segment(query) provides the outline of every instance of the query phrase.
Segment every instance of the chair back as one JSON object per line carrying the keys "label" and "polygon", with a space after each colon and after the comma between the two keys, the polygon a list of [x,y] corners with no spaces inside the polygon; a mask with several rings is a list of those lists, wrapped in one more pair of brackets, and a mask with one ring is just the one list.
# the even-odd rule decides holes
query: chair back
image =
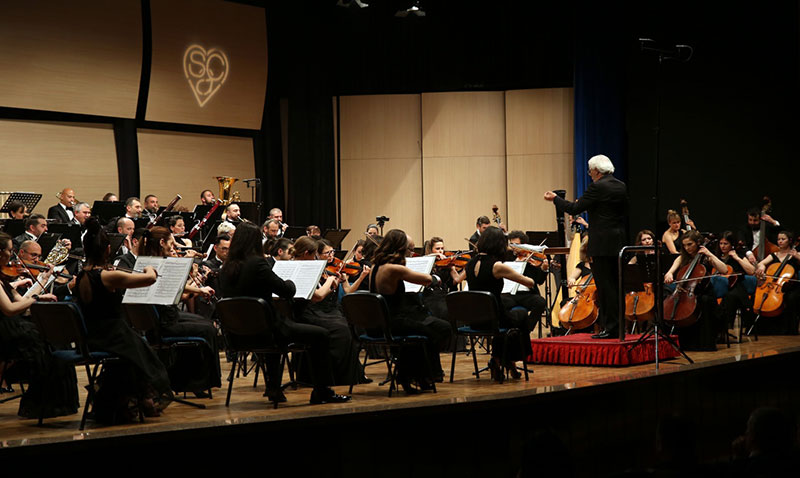
{"label": "chair back", "polygon": [[137,331],[150,337],[155,338],[155,342],[160,343],[161,339],[159,328],[159,314],[155,305],[149,304],[123,304],[123,311],[131,326]]}
{"label": "chair back", "polygon": [[380,294],[363,291],[358,291],[345,295],[342,299],[342,307],[346,318],[351,327],[368,331],[373,331],[382,330],[388,342],[392,340],[391,330],[389,324],[389,310],[385,298]]}
{"label": "chair back", "polygon": [[264,299],[253,297],[231,297],[220,300],[217,304],[216,309],[218,313],[222,329],[226,336],[229,346],[234,349],[243,349],[252,348],[253,339],[262,344],[266,341],[272,344],[276,341],[273,326],[275,320],[275,315],[271,306]]}
{"label": "chair back", "polygon": [[36,302],[31,307],[31,318],[38,328],[43,340],[52,347],[56,349],[66,347],[74,343],[79,352],[88,357],[88,348],[85,341],[87,331],[81,311],[77,304],[70,302]]}
{"label": "chair back", "polygon": [[455,291],[447,294],[446,298],[446,302],[448,310],[448,316],[454,327],[458,324],[463,324],[475,328],[491,330],[499,329],[500,307],[494,295],[487,291]]}

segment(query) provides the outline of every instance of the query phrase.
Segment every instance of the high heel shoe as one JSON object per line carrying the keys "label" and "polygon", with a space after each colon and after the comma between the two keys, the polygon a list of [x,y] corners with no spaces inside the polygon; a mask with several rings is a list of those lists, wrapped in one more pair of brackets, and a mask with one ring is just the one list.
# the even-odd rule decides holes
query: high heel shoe
{"label": "high heel shoe", "polygon": [[521,378],[521,374],[519,370],[517,368],[515,363],[514,362],[510,362],[505,366],[508,371],[511,378],[516,380]]}
{"label": "high heel shoe", "polygon": [[498,358],[493,358],[488,362],[488,367],[490,371],[492,380],[498,383],[502,383],[505,379],[505,374],[502,366]]}

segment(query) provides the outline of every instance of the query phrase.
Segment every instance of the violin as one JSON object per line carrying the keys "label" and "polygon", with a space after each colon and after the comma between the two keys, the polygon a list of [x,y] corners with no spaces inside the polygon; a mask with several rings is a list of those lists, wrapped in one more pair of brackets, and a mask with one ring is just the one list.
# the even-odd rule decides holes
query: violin
{"label": "violin", "polygon": [[468,262],[472,259],[472,253],[469,251],[445,251],[444,254],[446,258],[435,261],[435,267],[440,268],[453,267],[457,269],[461,269],[466,266]]}
{"label": "violin", "polygon": [[777,316],[781,314],[784,308],[783,293],[783,288],[786,283],[793,280],[796,272],[793,266],[788,263],[792,254],[787,254],[780,263],[773,263],[768,266],[765,274],[765,278],[759,281],[754,296],[754,310],[757,314],[769,317]]}
{"label": "violin", "polygon": [[643,284],[643,291],[632,291],[627,293],[625,299],[626,308],[625,309],[625,316],[628,321],[638,322],[652,320],[654,316],[655,295],[653,289],[653,284],[648,282]]}
{"label": "violin", "polygon": [[354,261],[346,262],[344,260],[334,257],[331,262],[329,262],[325,269],[325,272],[330,275],[338,276],[340,273],[344,273],[349,276],[356,276],[362,272],[362,265],[359,263]]}
{"label": "violin", "polygon": [[699,319],[699,310],[697,306],[697,300],[695,292],[702,278],[706,277],[706,268],[700,262],[702,254],[698,252],[692,261],[688,264],[681,267],[678,272],[678,276],[682,279],[676,281],[676,288],[668,297],[664,299],[663,306],[664,320],[680,327],[692,325]]}
{"label": "violin", "polygon": [[568,329],[582,329],[590,326],[595,323],[598,317],[598,309],[596,303],[596,286],[593,278],[593,274],[587,274],[577,285],[577,294],[565,304],[559,312],[559,320],[561,327]]}
{"label": "violin", "polygon": [[[23,275],[28,275],[35,279],[42,273],[49,271],[51,267],[40,261],[29,262],[31,261],[13,261],[8,264],[0,268],[0,272],[3,276],[13,278]],[[57,273],[56,277],[68,279],[72,279],[73,276],[69,274],[61,272],[62,273]]]}

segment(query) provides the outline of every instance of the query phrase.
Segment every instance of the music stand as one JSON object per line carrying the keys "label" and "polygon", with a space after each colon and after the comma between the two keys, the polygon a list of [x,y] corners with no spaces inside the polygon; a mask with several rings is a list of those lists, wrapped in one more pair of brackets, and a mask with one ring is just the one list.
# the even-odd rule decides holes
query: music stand
{"label": "music stand", "polygon": [[125,204],[124,202],[116,201],[94,201],[91,212],[93,216],[97,217],[102,224],[106,223],[112,219],[124,216],[126,211]]}
{"label": "music stand", "polygon": [[41,249],[41,259],[46,258],[49,253],[55,245],[62,235],[59,233],[53,233],[45,232],[38,238],[36,242],[40,245]]}
{"label": "music stand", "polygon": [[341,249],[342,243],[351,230],[349,229],[329,229],[324,232],[323,238],[327,240],[332,244],[335,249]]}
{"label": "music stand", "polygon": [[[656,250],[656,267],[652,269],[646,267],[643,269],[647,272],[645,281],[650,281],[656,288],[661,282],[659,275],[661,270],[662,254],[658,253],[657,246],[626,246],[621,249],[618,256],[620,276],[619,279],[619,287],[620,293],[619,302],[621,335],[624,333],[624,320],[625,303],[624,284],[626,284],[624,277],[628,269],[623,268],[623,259],[625,259],[627,252],[636,251]],[[663,304],[659,304],[660,294],[655,293],[654,319],[650,328],[646,333],[641,334],[640,338],[631,346],[628,349],[628,353],[645,342],[649,338],[655,336],[655,358],[656,370],[658,370],[659,364],[659,343],[662,338],[691,363],[695,362],[680,348],[670,335],[662,331],[666,326],[663,321]]]}
{"label": "music stand", "polygon": [[[563,270],[551,267],[548,270],[548,278],[545,282],[545,295],[547,318],[546,322],[548,326],[552,331],[552,311],[561,305],[555,303],[556,299],[553,294],[550,277],[555,285],[557,289],[567,284],[563,277]],[[553,247],[565,245],[561,234],[557,231],[525,231],[528,243],[534,245],[544,244]],[[558,255],[562,264],[566,263],[564,253]]]}
{"label": "music stand", "polygon": [[[284,232],[282,237],[289,239],[293,241],[296,239],[305,235],[306,231],[304,227],[294,226],[289,226]],[[333,248],[336,248],[335,244]]]}
{"label": "music stand", "polygon": [[81,240],[81,227],[79,224],[71,223],[52,223],[48,225],[48,233],[56,233],[60,234],[62,238],[65,238],[70,240],[72,244],[72,248],[82,247]]}
{"label": "music stand", "polygon": [[196,221],[200,221],[210,210],[212,206],[211,204],[199,204],[194,207],[192,213]]}
{"label": "music stand", "polygon": [[118,256],[119,250],[123,244],[125,239],[127,236],[126,234],[118,233],[108,233],[107,235],[109,239],[110,245],[110,249],[113,253],[112,256],[114,257]]}
{"label": "music stand", "polygon": [[238,204],[240,208],[241,217],[245,218],[256,224],[256,225],[260,225],[260,214],[261,204],[253,202],[239,202],[235,204]]}
{"label": "music stand", "polygon": [[12,192],[0,209],[0,213],[9,213],[8,205],[12,202],[21,202],[26,206],[26,210],[31,213],[43,196],[41,193],[24,192]]}
{"label": "music stand", "polygon": [[21,219],[5,219],[3,231],[8,234],[12,237],[15,237],[23,233],[25,229],[24,224],[25,220]]}
{"label": "music stand", "polygon": [[552,247],[560,246],[563,241],[560,240],[559,233],[556,231],[526,231],[528,243],[534,245],[546,245]]}

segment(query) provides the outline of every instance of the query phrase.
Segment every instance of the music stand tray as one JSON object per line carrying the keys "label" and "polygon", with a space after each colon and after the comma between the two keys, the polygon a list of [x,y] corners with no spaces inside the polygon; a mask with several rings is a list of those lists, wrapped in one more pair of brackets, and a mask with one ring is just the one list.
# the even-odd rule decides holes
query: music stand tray
{"label": "music stand tray", "polygon": [[26,206],[26,210],[31,213],[43,196],[41,193],[24,192],[12,192],[0,209],[0,213],[9,213],[8,205],[12,202],[21,202]]}
{"label": "music stand tray", "polygon": [[38,242],[41,248],[41,259],[46,258],[49,253],[55,245],[62,235],[59,233],[52,233],[46,232],[41,235],[36,242]]}
{"label": "music stand tray", "polygon": [[335,249],[341,249],[341,245],[344,240],[351,230],[349,229],[329,229],[324,232],[323,238],[327,240],[332,244]]}
{"label": "music stand tray", "polygon": [[[303,236],[306,234],[306,230],[304,227],[294,226],[289,226],[284,232],[282,237],[289,239],[293,241],[298,238]],[[333,248],[336,248],[335,244]]]}
{"label": "music stand tray", "polygon": [[126,234],[118,233],[108,233],[107,235],[109,239],[110,243],[110,247],[113,252],[111,255],[112,258],[117,257],[119,250],[123,244],[124,241],[127,236]]}
{"label": "music stand tray", "polygon": [[106,223],[112,219],[124,216],[126,211],[124,202],[116,201],[94,201],[92,208],[92,215],[99,218],[101,223]]}
{"label": "music stand tray", "polygon": [[48,232],[61,234],[62,238],[71,240],[73,250],[75,248],[83,247],[81,243],[81,226],[73,223],[52,223],[48,225]]}

